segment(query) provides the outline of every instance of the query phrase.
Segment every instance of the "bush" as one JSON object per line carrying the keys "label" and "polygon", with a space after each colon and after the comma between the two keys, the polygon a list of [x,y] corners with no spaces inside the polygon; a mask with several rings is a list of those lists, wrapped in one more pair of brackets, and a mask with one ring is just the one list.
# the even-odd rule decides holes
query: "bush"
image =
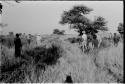
{"label": "bush", "polygon": [[72,37],[74,38],[68,38],[67,40],[71,43],[77,43],[82,39],[78,38]]}
{"label": "bush", "polygon": [[56,60],[61,56],[60,52],[61,53],[60,51],[60,47],[56,46],[53,44],[52,45],[50,48],[45,48],[45,46],[43,47],[36,47],[32,49],[25,50],[23,54],[23,57],[28,57],[34,61],[36,63],[40,62],[39,61],[48,65],[54,64],[58,61]]}
{"label": "bush", "polygon": [[64,30],[54,29],[53,32],[53,34],[64,35],[65,31]]}

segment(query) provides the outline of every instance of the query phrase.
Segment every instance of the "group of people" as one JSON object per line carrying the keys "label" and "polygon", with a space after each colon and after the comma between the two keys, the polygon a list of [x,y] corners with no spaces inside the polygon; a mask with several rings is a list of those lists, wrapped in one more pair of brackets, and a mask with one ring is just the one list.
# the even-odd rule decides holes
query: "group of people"
{"label": "group of people", "polygon": [[83,45],[81,46],[82,50],[85,49],[85,50],[90,48],[90,42],[91,44],[91,48],[94,49],[95,47],[99,47],[100,45],[99,41],[100,42],[101,41],[100,37],[95,34],[91,33],[90,34],[86,34],[85,30],[84,32],[83,30],[83,35],[81,37],[82,41],[79,43]]}
{"label": "group of people", "polygon": [[[93,33],[86,34],[85,30],[84,32],[83,30],[83,35],[81,37],[82,41],[78,42],[83,45],[81,47],[83,52],[83,50],[86,50],[91,48],[92,50],[96,48],[99,48],[102,42],[102,37],[100,35]],[[114,46],[116,46],[117,47],[120,40],[120,36],[117,35],[117,33],[114,33],[113,38],[111,38],[113,41]],[[91,47],[90,45],[91,43]]]}
{"label": "group of people", "polygon": [[[102,41],[102,39],[99,35],[91,33],[90,34],[86,34],[85,30],[84,32],[83,30],[83,35],[81,36],[82,40],[83,41],[80,40],[79,42],[82,46],[81,45],[82,51],[85,50],[92,48],[91,49],[99,48]],[[21,40],[19,36],[20,36],[20,34],[16,34],[16,38],[14,39],[15,49],[15,57],[17,57],[21,55],[21,53],[22,45]],[[118,46],[118,41],[119,43],[120,37],[115,33],[114,33],[113,40],[114,46]],[[40,38],[41,40],[40,36],[36,36],[36,40],[38,41],[37,44],[41,43],[40,42]]]}

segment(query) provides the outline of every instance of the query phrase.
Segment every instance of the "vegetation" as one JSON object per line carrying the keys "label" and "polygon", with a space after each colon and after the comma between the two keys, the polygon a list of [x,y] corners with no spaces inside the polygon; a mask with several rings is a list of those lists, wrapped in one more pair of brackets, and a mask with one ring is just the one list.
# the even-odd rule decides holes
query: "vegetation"
{"label": "vegetation", "polygon": [[[74,83],[78,82],[76,83],[87,82],[123,82],[123,63],[122,65],[123,58],[122,60],[123,54],[123,47],[122,43],[119,43],[118,47],[111,47],[113,46],[108,47],[108,40],[107,41],[103,41],[103,43],[107,44],[107,46],[103,46],[105,45],[103,44],[101,49],[97,49],[87,54],[83,53],[81,53],[81,51],[79,47],[76,42],[73,44],[68,42],[64,39],[63,38],[67,36],[61,36],[63,37],[56,38],[56,36],[50,36],[45,38],[44,39],[41,46],[35,46],[35,44],[29,45],[30,46],[23,45],[22,52],[22,56],[19,58],[15,58],[14,55],[14,48],[9,48],[5,46],[2,46],[1,66],[0,67],[1,71],[0,76],[0,82],[9,83],[37,83],[48,82],[46,83],[53,82],[51,83],[60,82],[64,82],[66,76],[70,71]],[[58,40],[61,38],[63,40]],[[120,52],[118,54],[117,50],[118,51]]]}
{"label": "vegetation", "polygon": [[[26,82],[30,81],[28,82],[33,82],[37,81],[38,82],[39,75],[40,73],[45,71],[46,69],[46,67],[56,65],[56,62],[57,64],[59,58],[63,55],[60,54],[62,54],[62,50],[61,50],[60,46],[56,45],[52,43],[50,47],[46,48],[46,46],[35,47],[35,45],[33,49],[32,47],[26,48],[28,47],[24,48],[23,47],[22,54],[21,58],[15,58],[14,55],[14,49],[12,48],[8,48],[4,46],[3,46],[2,50],[3,48],[1,60],[1,64],[0,69],[1,69],[0,78],[0,82],[9,83],[15,83],[19,82],[21,83]],[[44,81],[42,78],[40,80],[41,82]],[[42,76],[41,74],[40,76]],[[32,77],[33,75],[33,79]]]}
{"label": "vegetation", "polygon": [[[113,44],[107,39],[103,39],[101,44],[101,48],[99,48],[92,50],[88,53],[81,52],[81,50],[78,43],[79,39],[74,37],[69,38],[69,37],[63,35],[65,31],[61,31],[57,29],[55,29],[53,33],[59,35],[53,35],[45,37],[41,40],[41,45],[37,46],[34,41],[36,40],[34,38],[30,45],[29,43],[28,45],[27,38],[21,38],[21,40],[23,44],[21,53],[21,57],[15,58],[14,53],[15,52],[14,48],[13,39],[14,41],[14,36],[12,32],[10,32],[10,35],[4,36],[0,36],[0,38],[2,45],[2,49],[0,59],[0,83],[41,83],[45,82],[49,83],[64,82],[67,74],[71,73],[71,77],[72,77],[74,83],[95,82],[95,83],[100,82],[106,82],[123,83],[123,44],[121,41],[117,47],[113,46]],[[74,8],[68,11],[64,11],[64,13],[62,16],[61,24],[69,24],[71,29],[75,29],[79,34],[80,35],[82,35],[82,31],[86,31],[86,33],[96,33],[99,31],[97,30],[107,31],[106,23],[107,23],[104,18],[100,16],[94,19],[96,20],[93,21],[89,20],[85,15],[90,13],[91,9],[85,6],[75,6]],[[120,24],[119,29],[119,31],[123,30],[123,25]],[[62,36],[58,36],[61,34]],[[18,0],[14,0],[17,1],[18,3]]]}
{"label": "vegetation", "polygon": [[65,31],[64,30],[54,29],[53,32],[53,34],[64,35]]}
{"label": "vegetation", "polygon": [[83,5],[79,5],[81,6],[74,6],[71,10],[67,11],[64,11],[63,15],[62,13],[62,18],[60,22],[60,24],[65,25],[65,24],[69,24],[71,29],[75,29],[75,31],[76,31],[80,34],[78,35],[82,35],[82,31],[85,31],[87,33],[97,33],[99,29],[100,30],[106,31],[108,30],[106,26],[107,21],[106,23],[105,18],[101,17],[102,16],[97,17],[94,21],[92,21],[85,16],[86,15],[90,13],[90,12],[94,10]]}

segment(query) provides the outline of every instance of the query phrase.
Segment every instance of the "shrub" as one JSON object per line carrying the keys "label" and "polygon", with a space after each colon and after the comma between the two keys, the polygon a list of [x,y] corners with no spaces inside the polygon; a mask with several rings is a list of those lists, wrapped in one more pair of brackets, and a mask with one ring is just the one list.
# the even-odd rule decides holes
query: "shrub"
{"label": "shrub", "polygon": [[64,35],[65,31],[64,30],[54,29],[53,32],[53,34]]}
{"label": "shrub", "polygon": [[56,46],[53,44],[52,43],[51,47],[47,48],[45,46],[41,47],[36,47],[32,49],[25,50],[23,55],[29,57],[36,63],[37,62],[38,64],[39,61],[48,65],[53,64],[54,64],[58,61],[56,60],[61,56],[60,52],[61,54],[60,49],[60,47]]}
{"label": "shrub", "polygon": [[80,41],[80,38],[76,38],[75,37],[71,38],[66,39],[71,43],[76,43]]}

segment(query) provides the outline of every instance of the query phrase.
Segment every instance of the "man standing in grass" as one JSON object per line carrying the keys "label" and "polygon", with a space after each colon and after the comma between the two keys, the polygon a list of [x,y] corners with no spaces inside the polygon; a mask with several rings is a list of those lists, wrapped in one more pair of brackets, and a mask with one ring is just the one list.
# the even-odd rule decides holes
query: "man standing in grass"
{"label": "man standing in grass", "polygon": [[84,52],[87,48],[86,44],[87,46],[87,35],[85,31],[83,31],[82,40],[82,44],[81,48],[83,52],[83,48],[84,50]]}
{"label": "man standing in grass", "polygon": [[115,32],[114,34],[114,39],[113,37],[114,42],[114,46],[118,47],[116,46],[118,46],[118,41],[119,43],[120,38]]}
{"label": "man standing in grass", "polygon": [[14,39],[15,49],[15,57],[20,57],[21,53],[22,44],[21,43],[21,39],[19,38],[19,34],[16,34],[16,38]]}

